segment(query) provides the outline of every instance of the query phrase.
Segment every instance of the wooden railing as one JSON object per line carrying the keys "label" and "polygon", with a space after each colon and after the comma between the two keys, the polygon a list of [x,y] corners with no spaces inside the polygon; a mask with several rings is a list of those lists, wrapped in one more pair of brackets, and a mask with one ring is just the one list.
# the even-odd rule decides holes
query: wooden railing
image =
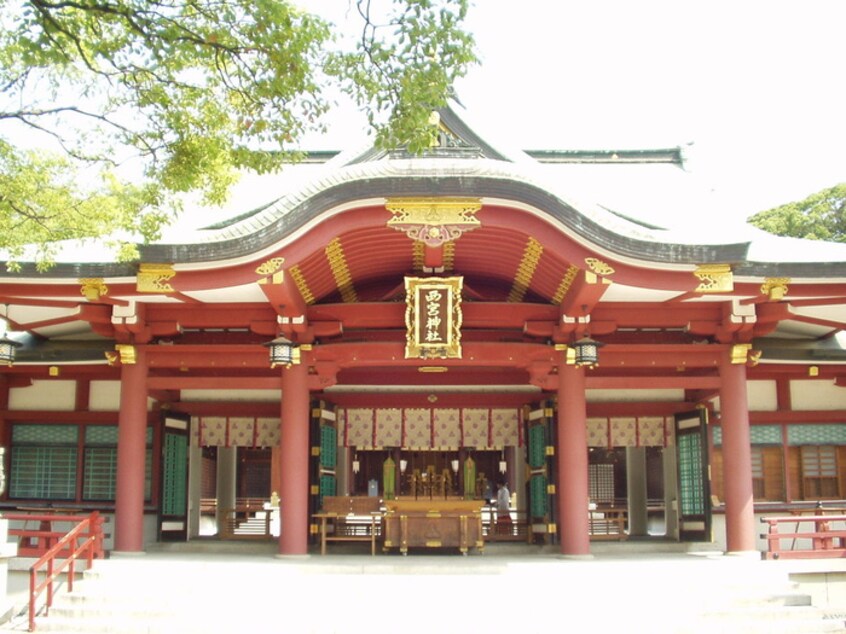
{"label": "wooden railing", "polygon": [[527,511],[514,509],[509,511],[510,523],[497,522],[499,513],[493,506],[485,506],[482,510],[482,525],[485,542],[510,541],[530,542],[532,537],[529,527]]}
{"label": "wooden railing", "polygon": [[[831,514],[820,513],[811,515],[797,515],[773,517],[762,517],[761,522],[767,524],[768,530],[762,537],[767,540],[766,559],[804,559],[846,557],[846,514]],[[782,543],[789,540],[788,546]]]}
{"label": "wooden railing", "polygon": [[[68,592],[72,591],[76,570],[75,562],[79,559],[85,558],[88,570],[92,567],[94,558],[103,558],[103,518],[96,511],[87,516],[48,514],[4,514],[4,518],[14,521],[39,522],[39,529],[17,528],[8,530],[11,535],[17,535],[21,541],[34,541],[49,548],[30,568],[28,617],[29,621],[29,631],[35,631],[36,601],[46,590],[45,614],[47,614],[53,602],[55,584],[60,575],[66,574],[66,586]],[[68,533],[59,533],[50,529],[44,530],[45,524],[52,526],[52,522],[64,522],[77,523]],[[39,574],[43,575],[43,579],[39,582]]]}
{"label": "wooden railing", "polygon": [[627,536],[628,511],[626,507],[596,506],[598,507],[589,509],[589,531],[590,539],[597,540],[625,540]]}
{"label": "wooden railing", "polygon": [[223,510],[224,518],[221,528],[221,537],[225,539],[259,539],[273,537],[271,529],[273,517],[273,508],[266,509],[258,505],[240,505],[235,508]]}

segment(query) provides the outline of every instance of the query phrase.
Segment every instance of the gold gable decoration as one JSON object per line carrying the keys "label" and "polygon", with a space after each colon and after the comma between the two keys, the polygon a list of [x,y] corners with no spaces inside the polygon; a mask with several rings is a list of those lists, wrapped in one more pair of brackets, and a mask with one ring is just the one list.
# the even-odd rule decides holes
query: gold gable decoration
{"label": "gold gable decoration", "polygon": [[173,293],[174,289],[169,282],[176,274],[171,264],[156,264],[142,263],[137,274],[136,291],[144,293]]}
{"label": "gold gable decoration", "polygon": [[481,209],[482,205],[480,198],[396,198],[386,200],[386,209],[394,215],[387,223],[387,225],[405,233],[412,240],[421,242],[431,247],[438,247],[450,241],[460,238],[462,234],[482,225],[474,214]]}
{"label": "gold gable decoration", "polygon": [[407,307],[406,314],[407,339],[405,357],[425,359],[442,358],[462,358],[461,337],[462,314],[461,303],[463,284],[463,277],[438,278],[434,277],[426,278],[406,277],[405,282]]}
{"label": "gold gable decoration", "polygon": [[791,282],[791,278],[785,277],[779,277],[775,278],[766,278],[760,289],[762,294],[767,296],[770,301],[780,301],[788,294],[789,286]]}
{"label": "gold gable decoration", "polygon": [[696,292],[705,293],[720,293],[731,292],[734,290],[733,281],[733,273],[729,264],[712,264],[708,265],[699,265],[693,275],[701,281],[695,290]]}
{"label": "gold gable decoration", "polygon": [[102,297],[107,295],[109,290],[103,278],[79,278],[81,296],[82,294],[88,301],[95,302],[99,300]]}

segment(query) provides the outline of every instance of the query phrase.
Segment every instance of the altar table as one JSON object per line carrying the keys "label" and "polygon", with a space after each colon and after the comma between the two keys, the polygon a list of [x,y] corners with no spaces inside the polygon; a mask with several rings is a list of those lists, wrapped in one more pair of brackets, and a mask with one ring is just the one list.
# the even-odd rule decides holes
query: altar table
{"label": "altar table", "polygon": [[484,500],[442,499],[398,499],[385,501],[386,513],[384,519],[384,549],[397,548],[405,556],[410,548],[457,548],[465,556],[471,547],[482,553],[484,546],[481,513]]}

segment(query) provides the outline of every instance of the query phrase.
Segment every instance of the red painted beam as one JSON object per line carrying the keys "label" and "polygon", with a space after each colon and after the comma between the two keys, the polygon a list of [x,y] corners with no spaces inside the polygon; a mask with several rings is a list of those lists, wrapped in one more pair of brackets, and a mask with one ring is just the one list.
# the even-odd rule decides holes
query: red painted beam
{"label": "red painted beam", "polygon": [[587,374],[587,389],[713,389],[717,389],[720,385],[719,377],[713,376],[674,376],[630,377],[592,376]]}
{"label": "red painted beam", "polygon": [[[61,421],[72,423],[80,422],[106,424],[117,424],[118,420],[118,411],[62,411],[60,414]],[[0,412],[0,417],[9,422],[47,421],[56,422],[58,413],[52,410],[7,410]]]}
{"label": "red painted beam", "polygon": [[406,393],[402,394],[388,393],[337,392],[335,391],[323,392],[322,397],[338,406],[350,408],[421,408],[425,409],[440,408],[460,408],[464,407],[485,408],[515,408],[538,400],[543,396],[540,392],[506,393],[475,392],[461,393],[442,393],[435,389],[422,393]]}
{"label": "red painted beam", "polygon": [[177,377],[149,377],[146,382],[149,390],[171,390],[200,389],[227,390],[253,389],[260,390],[281,390],[281,381],[279,376],[258,377],[254,376],[235,376],[208,377],[185,376]]}
{"label": "red painted beam", "polygon": [[689,411],[695,407],[695,403],[687,402],[652,402],[645,401],[641,402],[587,403],[587,418],[617,417],[622,416],[628,417],[637,416],[671,416],[677,413]]}

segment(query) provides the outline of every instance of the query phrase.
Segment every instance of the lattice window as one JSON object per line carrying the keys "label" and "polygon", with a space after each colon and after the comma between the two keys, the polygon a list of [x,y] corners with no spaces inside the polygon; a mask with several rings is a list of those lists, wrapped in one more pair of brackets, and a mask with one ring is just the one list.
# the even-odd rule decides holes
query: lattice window
{"label": "lattice window", "polygon": [[751,464],[753,491],[754,498],[761,499],[765,498],[765,488],[764,465],[763,451],[758,447],[751,447]]}
{"label": "lattice window", "polygon": [[803,494],[805,499],[832,499],[839,498],[837,459],[837,453],[834,446],[801,446],[801,465]]}
{"label": "lattice window", "polygon": [[[12,437],[13,445],[10,455],[9,497],[13,499],[33,499],[77,501],[78,465],[82,463],[82,476],[81,499],[92,501],[113,501],[115,496],[117,457],[117,425],[90,425],[86,426],[53,424],[22,424],[13,426]],[[145,499],[150,500],[152,496],[152,429],[148,429],[145,471]],[[82,447],[77,440],[84,429]]]}
{"label": "lattice window", "polygon": [[598,504],[613,504],[615,500],[614,483],[614,466],[611,464],[589,464],[589,497],[591,502]]}
{"label": "lattice window", "polygon": [[13,446],[11,453],[11,465],[9,497],[16,499],[75,500],[76,488],[77,446]]}
{"label": "lattice window", "polygon": [[77,447],[78,427],[71,425],[51,425],[15,425],[12,432],[13,446],[11,452],[9,498],[17,499],[73,500],[76,496]]}
{"label": "lattice window", "polygon": [[[118,427],[111,425],[92,425],[86,427],[84,436],[85,442],[83,457],[83,489],[82,494],[83,500],[100,501],[111,501],[115,500],[116,480]],[[145,481],[145,500],[149,501],[152,496],[152,428],[148,428],[146,436]]]}

